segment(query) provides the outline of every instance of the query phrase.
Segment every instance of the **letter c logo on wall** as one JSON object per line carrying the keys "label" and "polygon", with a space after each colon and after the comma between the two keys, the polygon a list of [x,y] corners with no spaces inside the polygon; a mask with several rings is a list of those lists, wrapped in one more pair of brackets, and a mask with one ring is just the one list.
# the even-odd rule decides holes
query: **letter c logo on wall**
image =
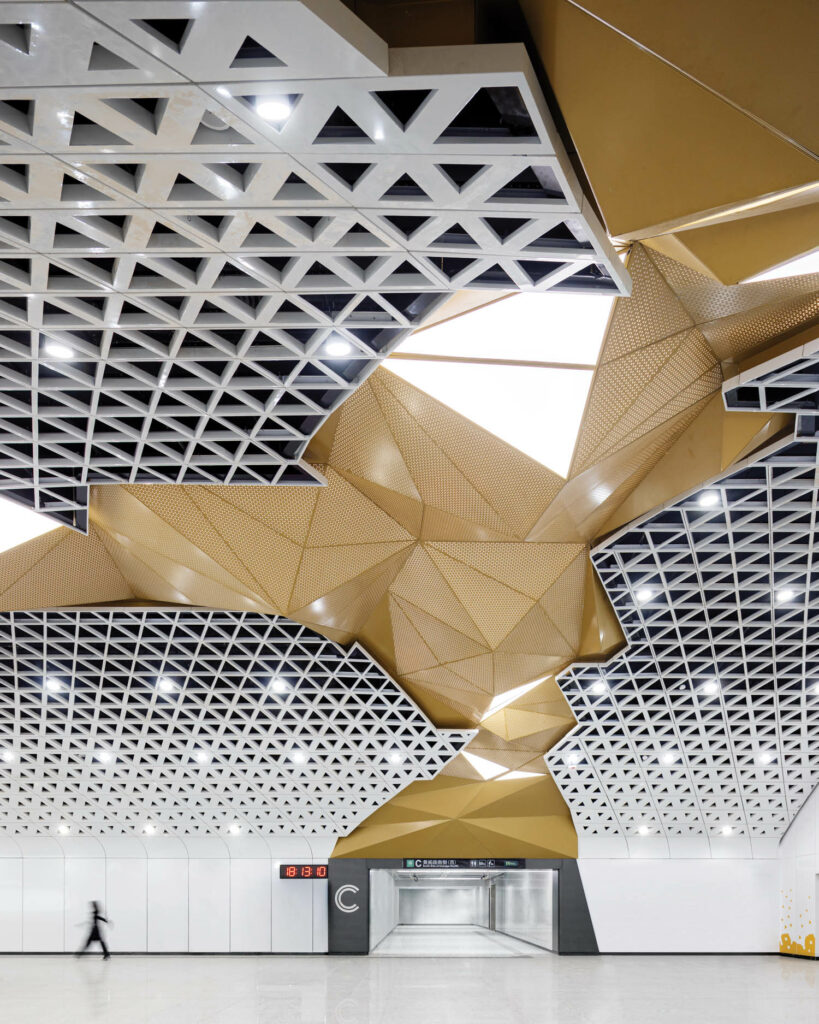
{"label": "letter c logo on wall", "polygon": [[359,905],[356,903],[349,903],[345,902],[345,897],[349,894],[357,894],[360,890],[358,886],[350,884],[346,884],[337,888],[334,898],[335,905],[341,911],[345,913],[353,913],[359,910]]}

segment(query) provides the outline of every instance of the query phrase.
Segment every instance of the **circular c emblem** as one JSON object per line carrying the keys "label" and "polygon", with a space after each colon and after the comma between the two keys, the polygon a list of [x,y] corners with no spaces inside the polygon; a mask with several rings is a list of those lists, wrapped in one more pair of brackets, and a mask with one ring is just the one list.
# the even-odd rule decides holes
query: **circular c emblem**
{"label": "circular c emblem", "polygon": [[350,884],[346,884],[337,888],[334,898],[335,905],[341,911],[345,913],[352,913],[359,910],[359,905],[356,903],[349,903],[345,902],[345,897],[349,894],[356,894],[360,891],[358,886]]}

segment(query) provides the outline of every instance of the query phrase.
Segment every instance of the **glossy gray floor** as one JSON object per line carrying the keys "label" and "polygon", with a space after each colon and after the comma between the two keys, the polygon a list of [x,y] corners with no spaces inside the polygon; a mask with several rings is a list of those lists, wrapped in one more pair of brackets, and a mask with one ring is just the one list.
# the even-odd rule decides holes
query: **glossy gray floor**
{"label": "glossy gray floor", "polygon": [[813,1024],[819,1020],[819,963],[774,957],[620,956],[566,958],[550,955],[535,958],[483,959],[292,957],[162,957],[124,956],[107,962],[36,956],[0,957],[0,1013],[9,1024],[78,1024],[97,1021],[112,1024],[439,1024],[686,1024]]}
{"label": "glossy gray floor", "polygon": [[449,926],[399,925],[372,951],[371,955],[382,956],[507,957],[549,955],[547,951],[509,936],[477,926]]}

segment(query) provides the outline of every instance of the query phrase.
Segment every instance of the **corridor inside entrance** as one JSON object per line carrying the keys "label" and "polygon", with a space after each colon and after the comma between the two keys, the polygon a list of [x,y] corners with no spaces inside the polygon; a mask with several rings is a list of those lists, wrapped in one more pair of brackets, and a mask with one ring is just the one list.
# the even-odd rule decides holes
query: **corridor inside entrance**
{"label": "corridor inside entrance", "polygon": [[375,956],[512,957],[541,955],[556,949],[555,891],[557,872],[549,870],[448,870],[426,869],[404,870],[377,869],[370,872],[370,953]]}

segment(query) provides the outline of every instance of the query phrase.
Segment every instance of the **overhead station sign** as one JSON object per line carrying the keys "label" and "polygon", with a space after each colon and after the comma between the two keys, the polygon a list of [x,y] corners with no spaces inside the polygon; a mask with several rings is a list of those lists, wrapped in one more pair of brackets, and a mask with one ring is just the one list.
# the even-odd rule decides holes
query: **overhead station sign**
{"label": "overhead station sign", "polygon": [[526,865],[525,859],[505,859],[501,858],[489,859],[458,859],[436,858],[405,858],[403,864],[405,869],[491,869],[495,870],[502,869],[525,869]]}

